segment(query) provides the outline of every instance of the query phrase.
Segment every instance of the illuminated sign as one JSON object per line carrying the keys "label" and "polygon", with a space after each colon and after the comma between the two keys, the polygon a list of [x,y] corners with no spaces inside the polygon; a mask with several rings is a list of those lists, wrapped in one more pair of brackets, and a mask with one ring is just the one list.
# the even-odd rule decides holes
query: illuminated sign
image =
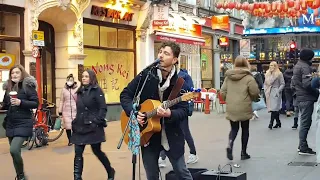
{"label": "illuminated sign", "polygon": [[228,46],[229,46],[229,38],[227,37],[220,37],[219,40],[219,45],[221,46],[225,46],[223,47]]}
{"label": "illuminated sign", "polygon": [[132,20],[134,13],[124,12],[126,13],[122,16],[121,17],[122,11],[118,10],[116,10],[108,8],[100,7],[93,5],[91,10],[91,14],[96,16],[105,17],[109,18],[122,20],[127,21],[132,21]]}

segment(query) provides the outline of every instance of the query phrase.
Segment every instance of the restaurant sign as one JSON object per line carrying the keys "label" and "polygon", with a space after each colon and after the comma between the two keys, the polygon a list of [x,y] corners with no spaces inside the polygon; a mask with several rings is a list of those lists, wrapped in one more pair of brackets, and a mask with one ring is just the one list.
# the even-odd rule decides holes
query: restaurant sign
{"label": "restaurant sign", "polygon": [[132,20],[134,13],[126,12],[122,16],[123,12],[122,11],[108,8],[95,6],[96,5],[92,5],[91,14],[97,16],[109,18],[122,20],[127,21],[132,21]]}

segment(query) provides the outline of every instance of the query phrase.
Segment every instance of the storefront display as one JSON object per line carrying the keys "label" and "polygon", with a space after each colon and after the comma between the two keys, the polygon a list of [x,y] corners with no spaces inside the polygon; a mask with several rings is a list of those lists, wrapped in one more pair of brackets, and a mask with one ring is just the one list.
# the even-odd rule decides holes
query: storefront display
{"label": "storefront display", "polygon": [[[16,64],[20,64],[24,65],[24,57],[22,53],[23,46],[24,28],[23,29],[24,21],[24,8],[17,7],[6,5],[1,5],[0,14],[0,70],[1,74],[0,85],[2,87],[3,82],[7,81],[9,77],[9,69]],[[1,87],[0,92],[0,100],[1,102],[3,97],[4,93]]]}
{"label": "storefront display", "polygon": [[108,103],[120,103],[120,93],[134,77],[135,71],[135,52],[134,28],[128,25],[126,30],[123,26],[119,27],[115,24],[107,23],[110,26],[106,26],[106,23],[101,24],[97,21],[88,19],[84,19],[84,54],[87,54],[87,57],[84,61],[84,69],[92,69],[97,75],[98,81],[105,94],[107,104]]}
{"label": "storefront display", "polygon": [[213,52],[212,41],[212,37],[211,35],[203,34],[202,36],[204,37],[205,41],[205,45],[201,47],[201,73],[202,87],[206,88],[210,88],[214,86],[212,86],[213,74]]}

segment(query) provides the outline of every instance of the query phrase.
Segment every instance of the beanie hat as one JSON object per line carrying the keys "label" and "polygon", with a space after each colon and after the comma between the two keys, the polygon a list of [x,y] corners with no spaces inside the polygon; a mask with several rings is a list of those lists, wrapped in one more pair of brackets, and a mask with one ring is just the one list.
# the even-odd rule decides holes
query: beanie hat
{"label": "beanie hat", "polygon": [[302,49],[300,53],[300,59],[304,61],[309,61],[313,59],[314,55],[314,51],[310,49]]}

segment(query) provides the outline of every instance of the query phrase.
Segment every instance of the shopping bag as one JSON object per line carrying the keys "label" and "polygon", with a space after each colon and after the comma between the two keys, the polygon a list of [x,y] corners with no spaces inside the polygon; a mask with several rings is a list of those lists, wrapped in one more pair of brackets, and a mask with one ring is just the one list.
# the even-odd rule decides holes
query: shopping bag
{"label": "shopping bag", "polygon": [[256,111],[266,108],[266,105],[264,99],[260,97],[258,102],[252,102],[252,110],[255,111]]}
{"label": "shopping bag", "polygon": [[62,122],[60,117],[57,117],[55,121],[54,128],[56,130],[60,130],[61,128],[61,122]]}

